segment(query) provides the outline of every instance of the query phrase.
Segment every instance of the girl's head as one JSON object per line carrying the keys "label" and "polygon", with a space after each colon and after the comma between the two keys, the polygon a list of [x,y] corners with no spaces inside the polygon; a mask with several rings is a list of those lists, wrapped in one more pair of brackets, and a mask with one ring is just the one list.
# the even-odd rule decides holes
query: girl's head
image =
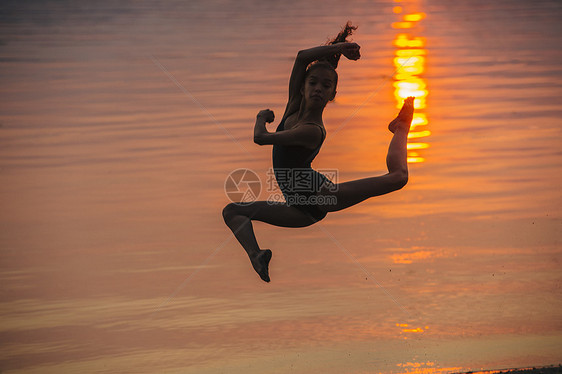
{"label": "girl's head", "polygon": [[308,102],[312,100],[318,105],[324,107],[328,102],[333,100],[335,96],[338,77],[337,72],[331,64],[325,61],[317,61],[309,66],[306,72],[301,92],[304,100]]}
{"label": "girl's head", "polygon": [[307,70],[305,76],[305,80],[314,72],[320,70],[325,70],[330,72],[333,77],[334,83],[334,89],[336,88],[338,79],[338,75],[336,69],[329,61],[325,60],[321,60],[311,63],[307,68]]}
{"label": "girl's head", "polygon": [[[336,70],[341,54],[336,54],[314,62],[309,65],[306,72],[303,84],[303,92],[307,81],[311,76],[326,75],[330,75],[333,85],[333,93],[328,101],[331,101],[335,97],[338,77]],[[336,37],[326,43],[329,45],[348,41],[347,39],[357,28],[356,26],[352,26],[349,20],[344,27]]]}

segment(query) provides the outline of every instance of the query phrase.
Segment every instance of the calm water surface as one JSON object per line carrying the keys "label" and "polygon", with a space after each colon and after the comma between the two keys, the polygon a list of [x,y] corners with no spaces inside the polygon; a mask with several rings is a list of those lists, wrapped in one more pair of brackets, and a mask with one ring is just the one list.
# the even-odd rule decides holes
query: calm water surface
{"label": "calm water surface", "polygon": [[[186,373],[427,373],[557,364],[562,356],[561,223],[562,143],[560,1],[383,1],[231,2],[218,0],[183,2],[3,2],[1,6],[0,67],[0,262],[0,371],[8,373],[142,372]],[[362,46],[362,60],[341,62],[337,99],[324,112],[328,136],[314,167],[338,170],[339,182],[385,173],[384,159],[390,135],[385,128],[405,94],[416,93],[418,115],[410,143],[410,183],[405,189],[329,216],[318,225],[300,230],[254,224],[259,244],[274,251],[270,285],[261,282],[222,220],[221,209],[229,201],[223,189],[228,173],[239,168],[253,169],[264,183],[260,200],[277,191],[265,190],[272,149],[252,143],[253,120],[260,109],[272,108],[280,119],[285,103],[289,74],[296,51],[323,43],[349,19],[360,26],[354,39]]]}

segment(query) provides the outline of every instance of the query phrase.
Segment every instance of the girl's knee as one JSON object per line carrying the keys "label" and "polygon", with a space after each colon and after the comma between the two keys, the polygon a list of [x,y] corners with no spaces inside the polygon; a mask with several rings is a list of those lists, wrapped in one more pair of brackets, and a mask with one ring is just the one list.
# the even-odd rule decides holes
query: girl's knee
{"label": "girl's knee", "polygon": [[238,214],[237,211],[238,206],[234,203],[229,203],[224,207],[222,212],[223,218],[225,221],[226,222],[232,218],[234,216]]}

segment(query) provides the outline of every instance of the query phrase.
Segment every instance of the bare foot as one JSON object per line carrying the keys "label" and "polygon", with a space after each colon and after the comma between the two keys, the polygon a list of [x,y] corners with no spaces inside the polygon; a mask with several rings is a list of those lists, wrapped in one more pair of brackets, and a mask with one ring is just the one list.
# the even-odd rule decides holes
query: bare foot
{"label": "bare foot", "polygon": [[270,279],[268,271],[268,266],[272,256],[271,250],[267,249],[266,250],[262,250],[254,257],[250,258],[254,269],[258,274],[262,280],[266,282],[270,282]]}
{"label": "bare foot", "polygon": [[405,99],[403,106],[400,111],[396,118],[389,124],[388,128],[393,134],[398,127],[402,128],[409,131],[410,126],[413,118],[414,106],[414,97],[409,97]]}

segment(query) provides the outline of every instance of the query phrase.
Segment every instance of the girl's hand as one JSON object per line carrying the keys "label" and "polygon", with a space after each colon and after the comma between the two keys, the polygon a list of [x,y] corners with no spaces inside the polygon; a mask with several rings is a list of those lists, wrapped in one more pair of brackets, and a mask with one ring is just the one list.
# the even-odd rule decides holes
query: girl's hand
{"label": "girl's hand", "polygon": [[351,60],[358,60],[360,57],[360,46],[356,43],[351,43],[345,42],[347,43],[343,43],[339,44],[341,49],[341,53],[347,58]]}
{"label": "girl's hand", "polygon": [[274,120],[274,112],[268,109],[264,109],[266,110],[262,110],[258,113],[257,117],[260,118],[260,117],[264,119],[266,123],[272,123]]}

